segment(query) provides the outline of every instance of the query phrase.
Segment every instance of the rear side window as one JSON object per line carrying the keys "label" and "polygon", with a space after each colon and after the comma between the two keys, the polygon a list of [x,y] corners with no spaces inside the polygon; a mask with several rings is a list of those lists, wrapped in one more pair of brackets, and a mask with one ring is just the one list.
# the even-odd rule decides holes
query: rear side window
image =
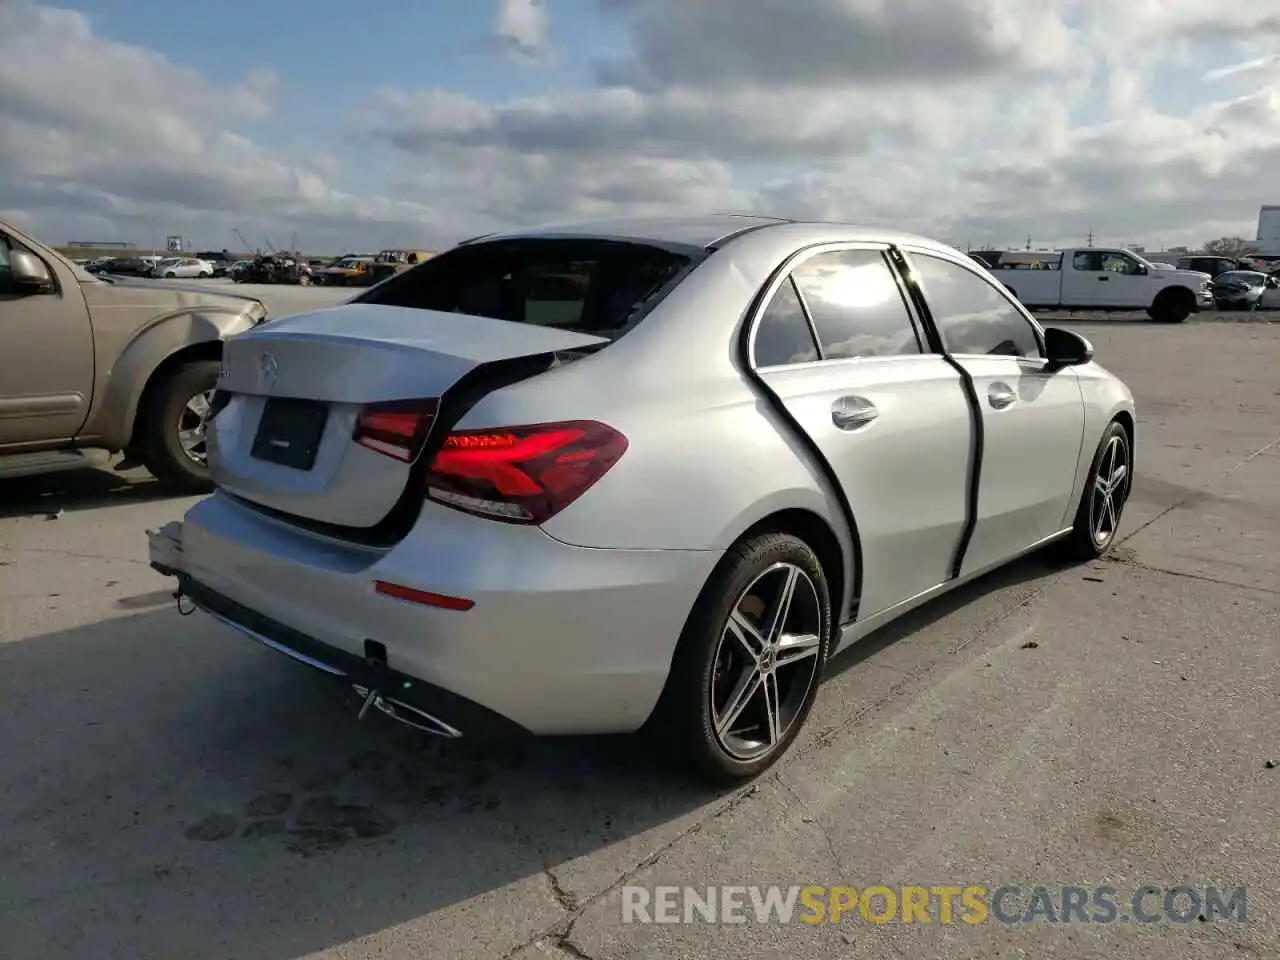
{"label": "rear side window", "polygon": [[352,302],[436,310],[573,330],[607,337],[618,336],[664,296],[693,264],[692,258],[647,245],[619,241],[530,239],[464,245],[422,263],[356,297]]}
{"label": "rear side window", "polygon": [[876,250],[847,250],[818,254],[798,265],[792,275],[813,320],[825,359],[921,354],[921,347],[898,284],[882,253]]}
{"label": "rear side window", "polygon": [[777,288],[757,326],[754,344],[754,357],[758,368],[819,360],[819,354],[810,326],[792,280],[788,278]]}

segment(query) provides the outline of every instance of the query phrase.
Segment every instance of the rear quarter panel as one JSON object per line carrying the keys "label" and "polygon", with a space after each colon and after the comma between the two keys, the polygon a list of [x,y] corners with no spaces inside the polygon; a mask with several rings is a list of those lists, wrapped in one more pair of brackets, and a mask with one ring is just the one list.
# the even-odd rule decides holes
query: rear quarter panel
{"label": "rear quarter panel", "polygon": [[724,550],[749,526],[777,510],[807,508],[832,523],[839,523],[839,508],[805,450],[762,397],[758,397],[741,377],[680,382],[678,390],[639,395],[609,386],[627,376],[610,361],[608,351],[491,395],[470,411],[460,428],[575,419],[599,419],[625,434],[629,447],[617,464],[583,496],[543,526],[556,539],[579,546],[637,549]]}

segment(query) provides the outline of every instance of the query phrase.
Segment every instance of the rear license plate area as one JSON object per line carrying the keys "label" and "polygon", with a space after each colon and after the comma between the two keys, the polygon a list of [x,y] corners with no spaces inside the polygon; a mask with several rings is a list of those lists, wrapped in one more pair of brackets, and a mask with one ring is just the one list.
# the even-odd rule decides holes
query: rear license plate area
{"label": "rear license plate area", "polygon": [[306,472],[314,466],[328,416],[328,407],[315,401],[286,398],[269,398],[265,403],[250,453],[252,458]]}

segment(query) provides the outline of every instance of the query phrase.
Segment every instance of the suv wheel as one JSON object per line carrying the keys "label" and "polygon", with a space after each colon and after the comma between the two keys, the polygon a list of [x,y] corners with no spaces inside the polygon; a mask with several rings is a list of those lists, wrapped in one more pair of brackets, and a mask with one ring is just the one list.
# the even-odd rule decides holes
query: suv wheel
{"label": "suv wheel", "polygon": [[218,375],[219,362],[211,360],[201,360],[183,364],[169,374],[148,396],[143,414],[143,462],[158,479],[177,490],[187,493],[204,493],[213,489],[208,468],[205,428],[210,409],[210,403]]}

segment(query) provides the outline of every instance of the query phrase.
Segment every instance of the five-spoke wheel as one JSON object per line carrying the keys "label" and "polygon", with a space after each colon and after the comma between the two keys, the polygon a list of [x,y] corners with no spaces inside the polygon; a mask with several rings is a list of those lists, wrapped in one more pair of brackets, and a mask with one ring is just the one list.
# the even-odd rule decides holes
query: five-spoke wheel
{"label": "five-spoke wheel", "polygon": [[713,783],[734,783],[760,774],[783,754],[799,732],[814,701],[831,639],[831,603],[827,577],[812,547],[792,534],[771,532],[748,537],[728,551],[699,596],[677,646],[671,672],[652,724],[665,737],[673,737],[685,756]]}

